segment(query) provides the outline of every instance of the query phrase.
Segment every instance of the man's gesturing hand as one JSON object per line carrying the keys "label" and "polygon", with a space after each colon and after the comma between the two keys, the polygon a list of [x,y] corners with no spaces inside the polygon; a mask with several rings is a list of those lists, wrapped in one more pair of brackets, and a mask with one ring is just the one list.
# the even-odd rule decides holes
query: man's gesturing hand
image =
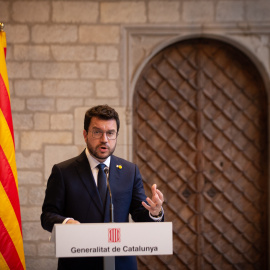
{"label": "man's gesturing hand", "polygon": [[146,199],[146,201],[149,203],[147,204],[144,202],[142,202],[142,205],[150,212],[152,216],[156,216],[159,215],[160,210],[161,212],[163,202],[164,202],[163,194],[156,188],[156,184],[152,184],[154,185],[151,187],[152,194],[152,198],[151,200],[148,196]]}

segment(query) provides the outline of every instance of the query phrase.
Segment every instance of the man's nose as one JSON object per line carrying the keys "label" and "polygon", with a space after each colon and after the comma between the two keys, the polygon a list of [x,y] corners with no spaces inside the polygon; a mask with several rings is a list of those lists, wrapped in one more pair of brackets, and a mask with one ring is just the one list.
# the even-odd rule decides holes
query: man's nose
{"label": "man's nose", "polygon": [[108,140],[106,132],[103,132],[101,137],[101,141],[105,142],[109,141]]}

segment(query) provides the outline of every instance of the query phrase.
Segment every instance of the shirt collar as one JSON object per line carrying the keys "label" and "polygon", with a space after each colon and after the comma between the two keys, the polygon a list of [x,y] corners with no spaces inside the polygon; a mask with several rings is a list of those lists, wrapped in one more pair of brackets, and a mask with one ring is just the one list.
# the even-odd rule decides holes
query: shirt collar
{"label": "shirt collar", "polygon": [[[86,146],[85,152],[89,162],[91,169],[92,170],[99,164],[101,163],[93,157],[91,155],[89,152],[88,148]],[[111,156],[109,156],[103,163],[109,168],[110,166]]]}

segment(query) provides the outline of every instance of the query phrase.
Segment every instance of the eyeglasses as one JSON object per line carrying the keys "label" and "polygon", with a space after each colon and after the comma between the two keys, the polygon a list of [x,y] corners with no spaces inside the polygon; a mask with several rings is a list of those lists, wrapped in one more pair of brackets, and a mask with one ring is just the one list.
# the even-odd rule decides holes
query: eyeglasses
{"label": "eyeglasses", "polygon": [[98,139],[102,138],[103,134],[106,133],[106,136],[108,140],[115,140],[117,138],[118,134],[117,132],[113,130],[111,131],[104,132],[100,130],[92,130],[92,136],[93,138]]}

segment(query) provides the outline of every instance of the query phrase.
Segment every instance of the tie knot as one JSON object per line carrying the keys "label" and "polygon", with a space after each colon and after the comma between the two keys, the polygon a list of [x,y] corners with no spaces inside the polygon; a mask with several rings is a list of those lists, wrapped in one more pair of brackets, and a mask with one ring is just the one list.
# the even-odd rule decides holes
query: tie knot
{"label": "tie knot", "polygon": [[104,171],[104,168],[107,166],[103,163],[99,163],[101,164],[97,165],[98,169]]}

